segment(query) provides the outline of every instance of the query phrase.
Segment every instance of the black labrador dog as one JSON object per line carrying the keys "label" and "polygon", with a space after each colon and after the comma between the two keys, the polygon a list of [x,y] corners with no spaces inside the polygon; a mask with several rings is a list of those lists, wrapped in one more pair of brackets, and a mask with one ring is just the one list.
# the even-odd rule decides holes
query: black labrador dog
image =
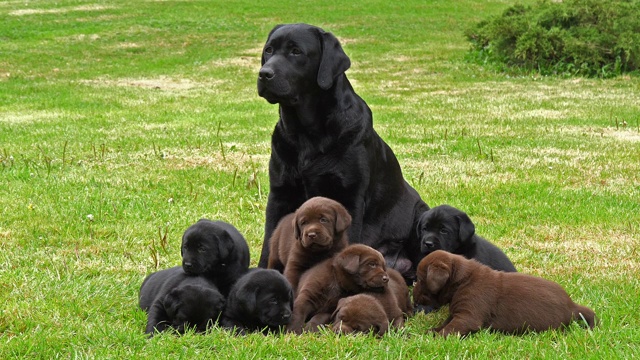
{"label": "black labrador dog", "polygon": [[214,283],[225,297],[235,281],[241,276],[247,272],[250,260],[249,248],[245,239],[233,225],[220,221],[213,221],[206,219],[201,219],[189,227],[183,235],[181,249],[183,270],[189,275],[203,275]]}
{"label": "black labrador dog", "polygon": [[507,272],[516,272],[516,269],[504,252],[490,242],[475,234],[475,226],[466,213],[449,205],[439,205],[422,214],[417,225],[417,232],[421,242],[421,251],[423,256],[440,249],[452,253],[461,255],[469,259],[473,259],[494,269]]}
{"label": "black labrador dog", "polygon": [[148,312],[148,318],[145,332],[151,336],[157,331],[164,331],[170,328],[174,329],[179,333],[184,333],[188,327],[194,327],[196,332],[205,332],[208,326],[215,324],[222,312],[225,303],[225,299],[212,282],[201,276],[189,276],[183,271],[182,267],[178,266],[153,273],[147,276],[141,285],[139,297],[139,305],[141,309]]}
{"label": "black labrador dog", "polygon": [[252,269],[237,281],[230,291],[225,310],[220,321],[222,326],[242,334],[248,331],[262,331],[266,333],[283,329],[291,320],[293,301],[293,291],[291,286],[283,275],[275,269]]}
{"label": "black labrador dog", "polygon": [[420,259],[419,242],[413,230],[419,215],[429,209],[418,193],[404,180],[399,163],[390,147],[383,141],[373,128],[371,111],[365,102],[354,91],[344,72],[350,67],[350,60],[334,35],[317,27],[304,24],[276,25],[270,33],[263,50],[257,86],[259,95],[272,104],[279,104],[279,120],[272,135],[271,154],[269,165],[270,190],[266,212],[265,236],[259,266],[266,267],[269,256],[269,240],[279,220],[287,214],[293,212],[306,200],[315,196],[323,196],[338,201],[350,212],[353,221],[349,233],[350,243],[362,243],[378,249],[384,256],[388,265],[400,271],[406,279],[411,280]]}

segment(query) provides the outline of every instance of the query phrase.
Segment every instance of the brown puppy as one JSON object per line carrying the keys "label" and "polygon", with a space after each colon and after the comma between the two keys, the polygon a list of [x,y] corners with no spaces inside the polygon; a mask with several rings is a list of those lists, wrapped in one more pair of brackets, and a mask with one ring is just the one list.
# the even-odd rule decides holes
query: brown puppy
{"label": "brown puppy", "polygon": [[[369,246],[359,244],[349,246],[333,257],[324,261],[305,272],[300,279],[297,296],[294,305],[294,311],[289,330],[297,333],[301,332],[305,322],[310,317],[321,313],[330,314],[335,310],[339,298],[366,292],[377,298],[387,312],[388,317],[396,326],[400,326],[404,323],[403,312],[398,305],[396,295],[392,293],[388,284],[390,279],[386,269],[386,265],[382,254]],[[318,325],[319,321],[313,321],[313,327]],[[308,326],[307,330],[313,330],[312,326]]]}
{"label": "brown puppy", "polygon": [[278,224],[270,240],[270,250],[268,264],[268,268],[281,271],[292,286],[295,292],[301,273],[323,260],[329,258],[348,245],[348,229],[351,224],[351,217],[345,208],[339,203],[326,197],[313,197],[304,203],[292,214],[286,215]]}
{"label": "brown puppy", "polygon": [[449,303],[449,317],[443,324],[433,330],[446,337],[450,334],[465,335],[486,328],[510,334],[520,334],[530,331],[543,331],[568,325],[570,321],[584,319],[590,328],[595,327],[595,314],[591,309],[574,303],[562,287],[557,283],[529,275],[498,271],[480,263],[442,250],[437,250],[425,257],[418,265],[417,282],[414,288],[414,300],[416,304],[441,306]]}
{"label": "brown puppy", "polygon": [[378,336],[382,336],[388,330],[389,322],[387,317],[387,313],[380,302],[374,297],[368,294],[363,293],[340,299],[336,309],[332,316],[333,325],[332,328],[335,333],[349,333],[360,332],[367,333],[371,331],[375,332]]}

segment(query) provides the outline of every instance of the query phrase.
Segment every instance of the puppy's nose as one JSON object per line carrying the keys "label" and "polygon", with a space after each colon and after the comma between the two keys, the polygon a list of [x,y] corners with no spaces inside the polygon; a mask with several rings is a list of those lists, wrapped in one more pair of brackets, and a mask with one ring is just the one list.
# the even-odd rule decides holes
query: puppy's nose
{"label": "puppy's nose", "polygon": [[291,313],[289,312],[285,312],[287,313],[282,314],[282,319],[287,320],[291,317]]}
{"label": "puppy's nose", "polygon": [[262,81],[267,81],[273,79],[275,75],[274,71],[270,68],[264,67],[260,69],[258,79]]}
{"label": "puppy's nose", "polygon": [[191,262],[183,262],[183,268],[189,270],[193,268],[193,266]]}
{"label": "puppy's nose", "polygon": [[434,245],[433,241],[430,241],[428,240],[423,242],[424,245],[429,248],[433,248],[434,246]]}
{"label": "puppy's nose", "polygon": [[314,239],[318,236],[317,235],[315,232],[309,232],[307,235],[309,239],[313,240]]}
{"label": "puppy's nose", "polygon": [[389,279],[388,275],[384,275],[382,278],[382,280],[385,284],[386,283],[390,280]]}

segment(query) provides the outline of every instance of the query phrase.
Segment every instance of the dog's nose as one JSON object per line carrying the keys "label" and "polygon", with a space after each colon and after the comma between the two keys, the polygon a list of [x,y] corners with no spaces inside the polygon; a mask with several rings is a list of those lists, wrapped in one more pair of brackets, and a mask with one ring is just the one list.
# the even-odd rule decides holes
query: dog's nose
{"label": "dog's nose", "polygon": [[291,317],[291,313],[287,312],[287,313],[282,314],[282,319],[287,320]]}
{"label": "dog's nose", "polygon": [[318,235],[314,232],[311,232],[307,234],[308,238],[312,240],[316,238],[317,236]]}
{"label": "dog's nose", "polygon": [[192,269],[193,266],[191,262],[183,262],[183,268],[188,270]]}
{"label": "dog's nose", "polygon": [[264,67],[260,69],[259,74],[259,80],[263,81],[267,81],[272,79],[275,75],[274,71],[270,68],[268,68]]}
{"label": "dog's nose", "polygon": [[388,275],[384,275],[382,278],[382,280],[385,284],[386,283],[390,280],[389,279]]}
{"label": "dog's nose", "polygon": [[435,247],[434,246],[434,242],[429,240],[428,241],[424,241],[423,243],[426,247],[431,248]]}

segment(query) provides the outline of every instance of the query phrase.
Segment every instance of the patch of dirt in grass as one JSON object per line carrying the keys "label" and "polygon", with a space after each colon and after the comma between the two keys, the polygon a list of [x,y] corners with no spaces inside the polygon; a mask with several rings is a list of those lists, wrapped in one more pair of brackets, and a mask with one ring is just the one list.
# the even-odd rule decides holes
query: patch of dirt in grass
{"label": "patch of dirt in grass", "polygon": [[30,123],[42,121],[49,121],[58,119],[66,115],[60,112],[46,111],[34,111],[36,112],[20,113],[3,113],[0,117],[0,122],[9,123]]}
{"label": "patch of dirt in grass", "polygon": [[106,6],[95,4],[91,5],[85,5],[67,8],[55,9],[23,9],[11,11],[7,14],[15,16],[33,15],[40,14],[52,14],[72,12],[85,11],[97,11],[113,9],[116,7],[110,6]]}
{"label": "patch of dirt in grass", "polygon": [[[210,153],[197,153],[185,151],[186,152],[168,154],[164,157],[168,162],[168,168],[179,170],[204,167],[219,171],[233,172],[239,169],[241,170],[254,169],[262,172],[267,171],[268,162],[269,158],[269,154],[256,154],[250,155],[241,151],[227,151],[223,155],[221,151]],[[225,143],[225,148],[231,144]],[[264,145],[268,147],[267,143]]]}
{"label": "patch of dirt in grass", "polygon": [[206,82],[199,82],[188,79],[180,79],[162,76],[157,78],[142,78],[134,79],[130,78],[112,79],[80,80],[80,83],[97,86],[110,86],[133,87],[160,90],[174,92],[180,92],[198,89],[211,89],[223,83],[223,80],[213,80]]}

